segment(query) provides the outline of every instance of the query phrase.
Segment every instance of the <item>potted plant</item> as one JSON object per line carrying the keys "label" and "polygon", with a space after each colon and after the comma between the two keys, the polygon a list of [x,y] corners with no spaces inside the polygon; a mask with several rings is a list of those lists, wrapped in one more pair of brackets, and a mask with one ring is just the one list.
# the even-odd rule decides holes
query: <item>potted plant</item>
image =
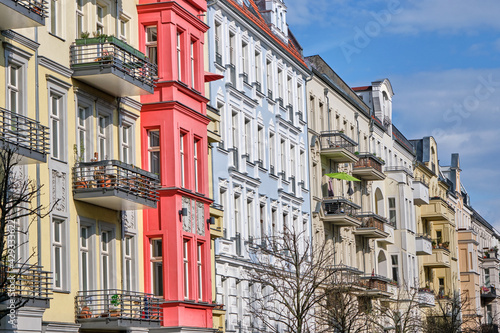
{"label": "potted plant", "polygon": [[436,240],[432,240],[432,248],[435,249],[436,247]]}
{"label": "potted plant", "polygon": [[115,294],[111,296],[109,313],[110,313],[110,317],[118,317],[120,314],[121,309],[120,308],[121,300],[119,295],[117,294]]}
{"label": "potted plant", "polygon": [[449,248],[449,242],[447,241],[445,242],[443,242],[443,247],[447,249]]}
{"label": "potted plant", "polygon": [[[85,149],[83,143],[80,147],[80,151],[78,151],[78,148],[76,144],[74,144],[73,149],[74,152],[75,166],[79,166],[77,165],[84,160],[84,153]],[[76,174],[75,176],[75,180],[74,187],[77,189],[82,188],[86,188],[88,184],[87,183],[84,178],[84,176],[80,174]]]}

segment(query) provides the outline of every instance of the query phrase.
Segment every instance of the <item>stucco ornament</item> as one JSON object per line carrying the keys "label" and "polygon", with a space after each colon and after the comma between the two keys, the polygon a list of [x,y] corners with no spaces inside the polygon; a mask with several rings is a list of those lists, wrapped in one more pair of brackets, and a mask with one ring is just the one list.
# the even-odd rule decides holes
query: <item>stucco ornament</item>
{"label": "stucco ornament", "polygon": [[183,197],[182,200],[182,208],[186,208],[187,212],[187,216],[184,216],[182,217],[183,221],[183,231],[190,232],[191,232],[190,215],[190,199],[186,197]]}
{"label": "stucco ornament", "polygon": [[205,223],[204,208],[204,204],[201,202],[196,202],[196,206],[197,212],[196,210],[197,228],[197,234],[203,236],[205,235]]}
{"label": "stucco ornament", "polygon": [[57,203],[54,208],[57,211],[61,212],[65,212],[67,207],[66,198],[66,173],[57,171],[58,170],[52,170],[52,199],[54,203],[58,202]]}

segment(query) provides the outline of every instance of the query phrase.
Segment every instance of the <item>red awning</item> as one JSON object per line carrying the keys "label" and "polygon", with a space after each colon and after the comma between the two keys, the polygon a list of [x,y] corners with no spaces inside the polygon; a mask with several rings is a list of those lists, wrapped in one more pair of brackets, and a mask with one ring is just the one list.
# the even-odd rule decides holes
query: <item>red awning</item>
{"label": "red awning", "polygon": [[217,74],[205,71],[205,73],[204,78],[205,82],[210,82],[222,79],[225,76]]}

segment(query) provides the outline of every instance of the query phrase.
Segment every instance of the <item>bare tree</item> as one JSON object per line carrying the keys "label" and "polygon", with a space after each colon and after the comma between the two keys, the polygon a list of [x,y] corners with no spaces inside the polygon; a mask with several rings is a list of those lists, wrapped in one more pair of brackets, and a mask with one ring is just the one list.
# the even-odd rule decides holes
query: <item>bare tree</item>
{"label": "bare tree", "polygon": [[447,333],[466,332],[471,333],[478,332],[482,332],[480,318],[477,313],[474,300],[470,298],[468,292],[458,293],[460,292],[455,292],[451,298],[440,297],[436,303],[436,306],[427,314],[423,332],[428,333]]}
{"label": "bare tree", "polygon": [[292,226],[292,230],[286,228],[281,235],[267,237],[261,241],[262,245],[250,250],[254,268],[246,274],[251,284],[260,286],[258,295],[252,298],[249,303],[250,313],[260,330],[258,331],[306,333],[316,331],[314,327],[316,324],[314,319],[316,306],[325,300],[324,286],[331,280],[336,271],[328,268],[333,260],[330,252],[326,250],[325,246],[312,246],[310,238],[303,232],[297,232]]}
{"label": "bare tree", "polygon": [[377,315],[377,320],[373,321],[376,333],[377,332],[410,333],[421,331],[422,327],[421,314],[421,310],[420,306],[421,300],[417,289],[411,288],[405,283],[397,288],[396,293],[388,302],[378,302],[376,311]]}
{"label": "bare tree", "polygon": [[[22,240],[19,244],[19,235],[27,235],[30,225],[38,218],[44,218],[53,210],[36,204],[36,199],[41,193],[43,185],[37,185],[33,180],[22,174],[19,164],[20,158],[16,150],[4,144],[0,151],[0,252],[1,256],[0,269],[0,302],[8,301],[8,308],[0,310],[0,319],[24,306],[28,300],[22,297],[22,290],[27,286],[19,286],[27,280],[20,277],[30,275],[28,262],[35,256],[35,249],[22,258],[16,254],[25,244]],[[29,220],[28,224],[22,228],[15,222],[24,219]],[[30,277],[36,284],[37,277]]]}

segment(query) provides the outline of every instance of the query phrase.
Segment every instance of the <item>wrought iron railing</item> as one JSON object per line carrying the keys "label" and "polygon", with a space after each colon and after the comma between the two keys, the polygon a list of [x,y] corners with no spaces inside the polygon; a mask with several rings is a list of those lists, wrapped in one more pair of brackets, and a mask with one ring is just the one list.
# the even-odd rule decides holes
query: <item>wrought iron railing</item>
{"label": "wrought iron railing", "polygon": [[449,252],[450,250],[450,243],[449,241],[445,241],[441,239],[433,239],[431,240],[433,249],[443,249]]}
{"label": "wrought iron railing", "polygon": [[48,2],[45,0],[9,0],[12,2],[24,7],[43,18],[48,17],[48,5],[47,7]]}
{"label": "wrought iron railing", "polygon": [[349,200],[343,197],[328,197],[323,199],[323,207],[325,215],[346,215],[351,217],[356,218],[359,211],[360,207]]}
{"label": "wrought iron railing", "polygon": [[385,224],[389,223],[387,219],[372,212],[362,212],[357,215],[357,216],[362,222],[361,226],[358,228],[375,228],[379,230],[384,231],[384,224]]}
{"label": "wrought iron railing", "polygon": [[370,290],[375,289],[380,291],[387,292],[387,287],[389,281],[391,281],[387,278],[376,274],[371,274],[373,275],[368,275],[361,277],[360,284],[363,287]]}
{"label": "wrought iron railing", "polygon": [[71,45],[70,54],[70,65],[73,70],[80,69],[85,69],[86,67],[96,65],[106,67],[114,67],[135,80],[154,88],[157,75],[157,66],[151,62],[144,54],[117,38],[112,37],[101,37],[82,39],[78,39]]}
{"label": "wrought iron railing", "polygon": [[160,324],[163,317],[161,306],[162,300],[146,293],[122,290],[114,289],[102,290],[79,291],[75,299],[75,313],[76,321],[80,323],[105,319],[107,322],[113,320],[127,320],[153,324]]}
{"label": "wrought iron railing", "polygon": [[7,142],[29,150],[43,154],[49,154],[49,131],[48,127],[42,125],[38,122],[27,117],[8,110],[6,109],[0,108],[0,120],[1,124],[0,133],[0,141]]}
{"label": "wrought iron railing", "polygon": [[52,272],[44,271],[42,266],[26,264],[16,264],[11,267],[5,263],[0,266],[0,272],[1,280],[6,282],[3,290],[0,290],[0,293],[8,293],[10,298],[21,298],[41,300],[49,300],[52,295]]}
{"label": "wrought iron railing", "polygon": [[320,137],[321,149],[342,148],[347,149],[349,152],[354,153],[354,149],[358,144],[353,140],[343,133],[338,131],[322,131]]}
{"label": "wrought iron railing", "polygon": [[354,169],[361,168],[372,168],[380,172],[382,172],[382,168],[383,162],[378,158],[372,154],[370,153],[359,153],[358,156],[359,160],[355,163],[353,167]]}
{"label": "wrought iron railing", "polygon": [[76,164],[73,169],[73,190],[76,192],[83,192],[99,188],[105,188],[116,189],[130,193],[144,199],[158,201],[159,197],[158,189],[160,188],[159,176],[152,173],[122,162],[117,160],[106,160],[95,162],[81,162]]}

